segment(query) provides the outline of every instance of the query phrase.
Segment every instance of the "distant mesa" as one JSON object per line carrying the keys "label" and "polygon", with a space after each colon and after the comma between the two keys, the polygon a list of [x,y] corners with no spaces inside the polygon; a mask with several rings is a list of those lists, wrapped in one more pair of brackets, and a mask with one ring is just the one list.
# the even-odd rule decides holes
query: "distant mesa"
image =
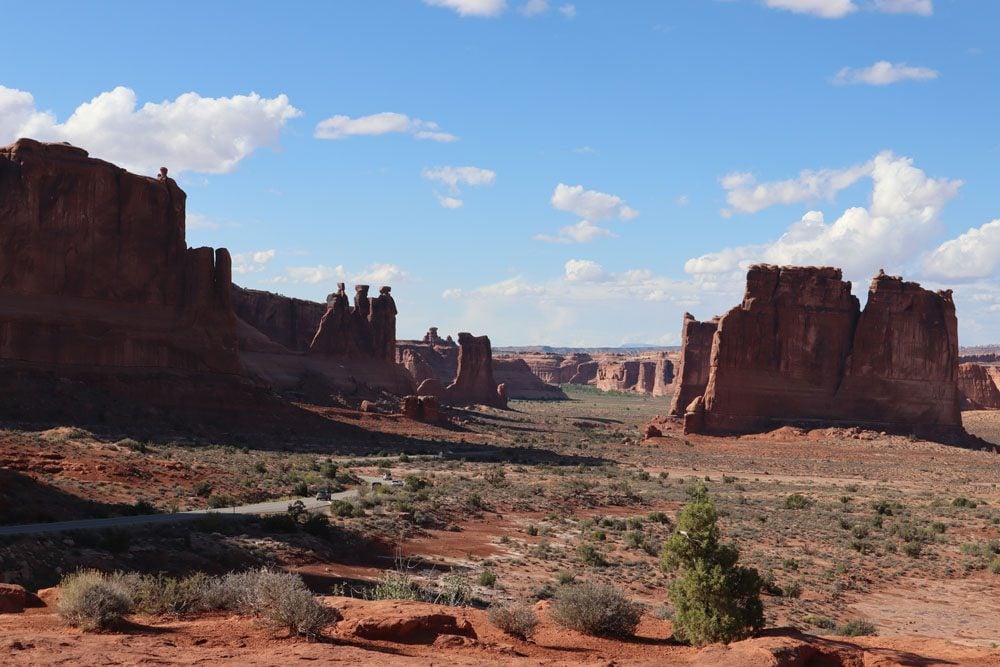
{"label": "distant mesa", "polygon": [[671,411],[683,415],[685,432],[734,433],[763,430],[783,422],[846,423],[929,434],[961,434],[957,322],[951,291],[932,292],[881,271],[870,284],[868,302],[863,311],[839,269],[828,267],[784,267],[757,264],[749,269],[743,303],[708,324],[685,317],[679,383]]}

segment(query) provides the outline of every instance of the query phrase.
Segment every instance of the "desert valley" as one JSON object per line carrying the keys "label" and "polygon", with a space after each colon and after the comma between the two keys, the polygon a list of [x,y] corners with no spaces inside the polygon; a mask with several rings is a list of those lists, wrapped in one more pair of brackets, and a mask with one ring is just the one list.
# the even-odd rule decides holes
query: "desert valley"
{"label": "desert valley", "polygon": [[[957,46],[926,37],[937,21],[963,36],[962,66],[987,81],[992,55],[976,39],[995,9],[930,0],[685,0],[620,7],[535,0],[408,0],[398,3],[302,4],[298,12],[259,4],[239,13],[182,1],[154,37],[133,29],[154,19],[138,6],[102,24],[103,11],[55,3],[53,50],[17,76],[38,81],[39,93],[97,85],[81,73],[140,77],[153,92],[188,78],[209,90],[285,80],[311,110],[332,106],[331,88],[357,106],[418,98],[429,113],[453,109],[447,126],[394,111],[314,118],[311,137],[285,93],[205,97],[193,92],[138,106],[136,91],[120,86],[74,108],[42,109],[28,91],[0,86],[0,664],[9,665],[570,665],[831,666],[1000,665],[1000,222],[952,224],[996,209],[991,157],[979,156],[989,99],[933,137],[919,130],[940,106],[928,87],[953,85],[940,71],[900,61],[844,67],[812,85],[814,63],[789,55],[813,50],[817,60],[883,50],[934,55],[958,70]],[[742,168],[714,177],[728,160],[777,173],[812,150],[875,158],[767,182]],[[566,172],[542,206],[580,220],[553,233],[539,232],[535,176]],[[175,43],[169,34],[192,40],[150,69],[124,54]],[[885,146],[893,142],[964,178],[934,177]],[[79,57],[80,80],[50,79],[72,51]],[[614,184],[642,213],[617,195],[574,184],[588,178]],[[506,171],[470,166],[465,149],[492,156]],[[820,133],[788,102],[814,100]],[[294,27],[296,38],[270,50],[274,35]],[[774,211],[806,206],[790,225]],[[763,43],[770,33],[789,40],[788,51]],[[37,9],[21,8],[14,23],[31,24]],[[746,118],[723,111],[741,96]],[[672,86],[691,98],[662,103]]]}

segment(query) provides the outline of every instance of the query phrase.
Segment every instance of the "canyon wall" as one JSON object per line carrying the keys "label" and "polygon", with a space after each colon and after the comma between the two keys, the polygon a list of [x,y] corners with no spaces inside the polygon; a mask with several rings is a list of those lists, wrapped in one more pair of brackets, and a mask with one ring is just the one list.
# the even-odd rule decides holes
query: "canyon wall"
{"label": "canyon wall", "polygon": [[187,248],[185,237],[185,194],[163,169],[159,178],[142,177],[90,156],[81,148],[24,139],[0,150],[0,360],[81,369],[159,369],[236,374],[241,370],[230,292],[231,260],[226,249]]}

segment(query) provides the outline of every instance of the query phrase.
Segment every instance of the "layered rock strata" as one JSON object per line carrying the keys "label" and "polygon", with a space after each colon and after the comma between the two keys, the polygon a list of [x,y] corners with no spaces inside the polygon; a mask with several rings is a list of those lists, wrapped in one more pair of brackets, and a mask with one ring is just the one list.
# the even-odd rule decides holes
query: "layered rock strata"
{"label": "layered rock strata", "polygon": [[[960,430],[957,321],[950,291],[932,292],[881,271],[871,282],[867,304],[863,312],[839,269],[827,267],[780,267],[757,264],[749,269],[744,302],[721,317],[712,342],[708,381],[703,394],[698,394],[686,405],[686,429],[714,432],[742,432],[790,421],[848,422],[911,430]],[[696,393],[684,385],[687,373],[683,369],[677,403]]]}
{"label": "layered rock strata", "polygon": [[0,151],[0,360],[84,371],[158,369],[174,371],[237,374],[241,369],[230,293],[231,259],[226,249],[188,248],[185,239],[185,194],[163,169],[159,178],[138,176],[107,162],[92,158],[81,148],[22,139]]}

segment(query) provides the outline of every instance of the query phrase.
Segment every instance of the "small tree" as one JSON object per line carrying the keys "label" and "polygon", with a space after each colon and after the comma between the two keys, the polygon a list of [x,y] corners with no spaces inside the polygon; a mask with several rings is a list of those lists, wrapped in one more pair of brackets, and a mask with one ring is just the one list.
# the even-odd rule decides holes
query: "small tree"
{"label": "small tree", "polygon": [[693,499],[680,511],[676,530],[663,547],[661,554],[661,568],[666,572],[679,571],[679,576],[670,584],[669,597],[675,608],[673,619],[674,633],[678,639],[697,645],[745,639],[760,630],[765,622],[760,594],[763,582],[756,569],[738,566],[739,550],[735,545],[720,543],[720,532],[717,525],[718,511],[702,482],[692,492]]}

